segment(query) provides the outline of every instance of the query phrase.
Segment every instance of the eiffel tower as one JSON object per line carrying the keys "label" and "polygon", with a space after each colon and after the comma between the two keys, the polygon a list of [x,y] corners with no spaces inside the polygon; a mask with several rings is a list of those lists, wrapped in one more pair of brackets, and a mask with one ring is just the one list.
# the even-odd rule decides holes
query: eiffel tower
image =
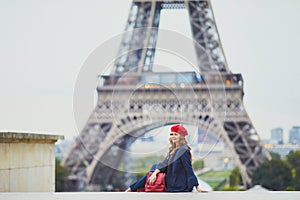
{"label": "eiffel tower", "polygon": [[[222,140],[232,151],[233,155],[237,160],[244,186],[248,189],[251,185],[251,178],[254,171],[269,155],[263,147],[259,137],[243,105],[243,79],[241,74],[234,74],[229,70],[221,44],[214,17],[210,0],[133,0],[126,27],[126,31],[123,38],[110,75],[101,75],[102,85],[97,87],[98,97],[97,105],[87,121],[86,125],[63,161],[63,165],[71,172],[68,178],[69,189],[74,191],[91,190],[106,190],[106,185],[113,185],[118,175],[118,168],[126,157],[126,151],[135,140],[151,130],[168,125],[179,123],[193,125]],[[192,32],[197,60],[195,71],[181,72],[153,72],[153,66],[159,27],[160,16],[162,9],[187,9]],[[147,114],[150,108],[153,115]]]}

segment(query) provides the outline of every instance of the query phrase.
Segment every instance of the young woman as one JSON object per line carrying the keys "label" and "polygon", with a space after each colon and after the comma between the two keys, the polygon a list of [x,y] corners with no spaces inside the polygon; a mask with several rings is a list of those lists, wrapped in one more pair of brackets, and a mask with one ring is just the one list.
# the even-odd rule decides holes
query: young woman
{"label": "young woman", "polygon": [[[149,177],[149,183],[152,184],[155,182],[157,174],[160,172],[165,172],[166,174],[165,178],[166,186],[166,192],[190,192],[193,190],[194,186],[198,192],[208,192],[200,189],[198,181],[196,177],[192,168],[191,159],[191,149],[188,145],[185,136],[189,135],[187,131],[182,125],[176,125],[171,127],[170,138],[169,137],[170,146],[167,155],[163,161],[157,165],[153,165],[150,171],[154,173]],[[125,192],[133,192],[139,189],[143,189],[145,185],[147,175],[146,175],[130,186]]]}

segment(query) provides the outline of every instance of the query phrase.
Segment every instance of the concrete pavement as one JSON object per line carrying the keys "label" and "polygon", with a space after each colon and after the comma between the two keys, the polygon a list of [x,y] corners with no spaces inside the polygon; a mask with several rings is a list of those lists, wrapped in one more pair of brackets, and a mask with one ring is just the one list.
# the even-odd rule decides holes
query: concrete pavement
{"label": "concrete pavement", "polygon": [[165,200],[225,200],[288,200],[300,200],[300,191],[294,192],[290,191],[284,192],[258,191],[259,192],[245,191],[241,192],[225,191],[215,191],[217,192],[201,193],[197,193],[193,192],[189,193],[139,193],[131,192],[133,193],[117,192],[73,192],[65,193],[67,192],[59,193],[0,193],[0,200],[60,200],[125,200]]}

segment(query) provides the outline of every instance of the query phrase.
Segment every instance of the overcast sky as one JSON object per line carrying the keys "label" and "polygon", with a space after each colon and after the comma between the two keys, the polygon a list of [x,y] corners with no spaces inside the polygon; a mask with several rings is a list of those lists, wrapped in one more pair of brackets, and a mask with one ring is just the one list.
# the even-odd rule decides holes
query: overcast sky
{"label": "overcast sky", "polygon": [[[72,107],[74,86],[79,72],[83,64],[92,52],[103,43],[116,35],[121,34],[124,29],[131,4],[131,0],[14,0],[8,1],[0,0],[0,88],[1,92],[0,105],[0,130],[58,134],[62,134],[69,138],[75,137],[82,128],[82,124],[76,125]],[[269,138],[271,129],[282,126],[286,139],[291,126],[300,125],[300,94],[299,90],[300,70],[299,55],[300,37],[300,0],[211,0],[221,40],[230,69],[234,73],[242,73],[244,80],[244,104],[251,119],[261,138]],[[161,29],[173,30],[191,37],[187,10],[179,11],[165,11],[161,17]],[[162,54],[156,57],[161,58]]]}

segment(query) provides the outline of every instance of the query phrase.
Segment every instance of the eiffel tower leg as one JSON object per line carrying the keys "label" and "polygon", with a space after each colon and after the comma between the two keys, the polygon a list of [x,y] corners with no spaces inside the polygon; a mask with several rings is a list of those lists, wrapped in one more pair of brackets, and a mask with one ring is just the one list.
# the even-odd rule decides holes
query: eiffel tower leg
{"label": "eiffel tower leg", "polygon": [[234,88],[230,87],[226,88],[226,101],[215,101],[219,103],[214,104],[214,108],[217,112],[225,109],[226,113],[223,123],[223,130],[226,132],[223,135],[227,144],[231,149],[235,157],[239,167],[245,188],[249,188],[251,185],[251,178],[255,169],[264,161],[267,159],[271,159],[269,153],[264,149],[258,134],[253,125],[247,113],[243,104],[243,93],[244,95],[241,79],[242,81],[242,77],[238,78],[234,78],[240,87]]}
{"label": "eiffel tower leg", "polygon": [[[186,1],[185,3],[188,10],[191,26],[193,37],[197,45],[195,45],[196,54],[198,59],[198,63],[200,70],[203,74],[210,73],[214,72],[214,71],[230,73],[227,64],[226,58],[225,58],[219,35],[215,21],[213,11],[209,0],[195,0],[191,1]],[[204,59],[200,57],[206,54],[210,55],[210,57]]]}
{"label": "eiffel tower leg", "polygon": [[[112,123],[88,123],[85,127],[78,138],[77,138],[62,162],[62,165],[68,169],[70,173],[69,179],[70,184],[70,191],[81,191],[85,189],[86,183],[85,176],[86,178],[86,167],[89,166],[93,159],[94,155],[97,150],[99,143],[105,138],[107,133],[111,129]],[[91,116],[95,115],[93,112]]]}
{"label": "eiffel tower leg", "polygon": [[244,185],[248,188],[251,186],[251,178],[255,169],[264,161],[270,157],[268,153],[263,147],[260,141],[259,137],[248,117],[248,120],[237,120],[239,119],[224,122],[224,128],[227,133],[231,145],[234,150],[238,156],[238,159],[237,159]]}
{"label": "eiffel tower leg", "polygon": [[112,71],[112,74],[122,74],[128,72],[135,72],[139,73],[147,71],[152,71],[152,67],[153,63],[157,38],[159,22],[161,7],[161,2],[151,1],[134,1],[132,4],[125,31],[118,54],[120,57],[116,60],[115,65]]}

